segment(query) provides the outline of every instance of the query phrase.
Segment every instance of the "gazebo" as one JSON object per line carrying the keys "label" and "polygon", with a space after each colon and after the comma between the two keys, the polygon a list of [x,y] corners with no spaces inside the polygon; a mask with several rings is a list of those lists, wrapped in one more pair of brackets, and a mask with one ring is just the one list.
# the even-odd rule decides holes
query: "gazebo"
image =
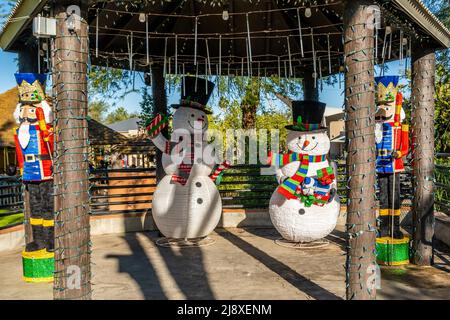
{"label": "gazebo", "polygon": [[[55,174],[56,236],[54,297],[60,299],[89,299],[91,295],[90,270],[88,153],[87,82],[88,68],[92,65],[147,72],[151,77],[154,102],[158,113],[167,109],[165,75],[179,75],[264,77],[271,76],[302,79],[306,99],[317,99],[319,80],[331,74],[345,73],[345,87],[348,195],[347,210],[347,299],[375,299],[376,291],[369,283],[375,269],[376,206],[375,191],[375,89],[374,82],[375,66],[395,60],[412,61],[412,82],[411,93],[412,109],[414,201],[413,262],[419,265],[432,264],[433,213],[434,125],[434,92],[435,51],[450,47],[450,33],[420,0],[356,0],[352,1],[266,0],[243,1],[225,0],[209,1],[187,0],[155,1],[19,0],[0,35],[0,45],[4,50],[19,53],[19,72],[38,72],[52,70],[57,132]],[[68,281],[76,265],[81,275],[81,287],[71,288]],[[32,20],[40,16],[42,34],[33,35]],[[52,31],[52,21],[56,21],[56,28]]]}

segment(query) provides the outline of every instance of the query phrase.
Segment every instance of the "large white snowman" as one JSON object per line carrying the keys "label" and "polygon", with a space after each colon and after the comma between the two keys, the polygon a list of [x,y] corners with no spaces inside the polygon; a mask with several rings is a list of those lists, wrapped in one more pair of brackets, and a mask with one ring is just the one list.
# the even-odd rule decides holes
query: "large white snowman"
{"label": "large white snowman", "polygon": [[327,158],[330,148],[330,140],[327,134],[327,130],[321,126],[326,105],[315,101],[293,101],[294,125],[288,126],[287,146],[289,151],[288,155],[278,154],[271,155],[271,163],[277,167],[276,171],[277,179],[280,185],[270,199],[269,210],[272,223],[285,240],[295,242],[312,242],[325,237],[334,230],[340,210],[340,200],[337,193],[336,168],[335,164],[329,162]]}
{"label": "large white snowman", "polygon": [[[160,133],[152,137],[152,141],[163,153],[162,162],[166,175],[159,183],[153,196],[152,211],[155,222],[161,233],[168,238],[183,239],[190,239],[206,237],[215,229],[221,217],[222,207],[221,197],[215,184],[209,176],[214,168],[217,160],[212,156],[211,147],[206,141],[206,132],[208,128],[208,111],[204,108],[214,88],[214,84],[203,79],[191,77],[183,78],[185,90],[180,104],[173,107],[177,109],[172,120],[173,131],[170,142]],[[204,90],[208,85],[208,91]]]}

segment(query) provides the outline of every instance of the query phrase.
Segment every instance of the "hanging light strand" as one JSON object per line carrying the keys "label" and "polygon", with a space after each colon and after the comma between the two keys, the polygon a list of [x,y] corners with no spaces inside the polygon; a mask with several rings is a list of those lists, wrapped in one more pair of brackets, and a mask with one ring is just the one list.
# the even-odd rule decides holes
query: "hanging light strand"
{"label": "hanging light strand", "polygon": [[96,39],[95,37],[96,45],[96,52],[95,54],[98,59],[99,47],[99,9],[97,9],[96,22]]}
{"label": "hanging light strand", "polygon": [[301,54],[303,58],[304,56],[303,37],[302,32],[301,19],[300,8],[297,8],[298,26],[299,32],[300,42]]}
{"label": "hanging light strand", "polygon": [[195,23],[194,30],[195,28],[194,35],[194,42],[195,40],[194,49],[194,65],[197,65],[197,61],[198,45],[198,22],[199,18],[197,17],[195,17]]}

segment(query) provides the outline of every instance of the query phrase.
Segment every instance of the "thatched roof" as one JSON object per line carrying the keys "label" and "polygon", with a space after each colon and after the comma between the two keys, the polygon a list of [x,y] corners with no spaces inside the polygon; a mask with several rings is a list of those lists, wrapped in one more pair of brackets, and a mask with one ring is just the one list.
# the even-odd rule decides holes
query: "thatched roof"
{"label": "thatched roof", "polygon": [[113,149],[115,151],[124,154],[148,154],[152,155],[156,154],[156,148],[151,140],[146,136],[136,136],[138,137],[128,138],[127,143],[123,143],[119,145],[115,145]]}
{"label": "thatched roof", "polygon": [[[0,94],[0,147],[14,147],[14,139],[12,130],[17,126],[13,116],[14,111],[18,101],[18,91],[16,87]],[[125,144],[129,141],[125,136],[92,119],[88,120],[89,130],[89,138],[92,145],[110,145]]]}
{"label": "thatched roof", "polygon": [[104,125],[93,119],[88,120],[89,135],[90,145],[111,145],[126,144],[128,140],[125,136],[114,130]]}
{"label": "thatched roof", "polygon": [[1,94],[0,95],[0,147],[8,146],[13,148],[14,144],[14,138],[12,132],[13,129],[16,125],[13,115],[15,109],[18,102],[18,92],[17,88],[13,88]]}

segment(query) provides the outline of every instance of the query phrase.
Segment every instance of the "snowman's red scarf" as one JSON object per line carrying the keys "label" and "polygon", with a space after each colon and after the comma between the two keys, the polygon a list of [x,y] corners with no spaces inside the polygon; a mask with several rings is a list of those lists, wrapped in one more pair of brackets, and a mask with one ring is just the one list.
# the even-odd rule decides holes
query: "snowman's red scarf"
{"label": "snowman's red scarf", "polygon": [[[187,182],[189,178],[192,168],[192,164],[194,160],[194,143],[191,143],[189,152],[184,156],[190,158],[190,164],[187,164],[181,163],[178,167],[179,174],[173,174],[171,180],[172,182],[180,184],[184,186]],[[167,144],[166,145],[166,153],[170,155],[170,149],[172,148],[169,143]]]}
{"label": "snowman's red scarf", "polygon": [[310,163],[315,163],[322,162],[326,160],[326,155],[322,155],[314,156],[306,155],[295,153],[291,153],[286,155],[275,155],[272,159],[272,165],[284,166],[288,164],[296,161],[300,161],[300,166],[295,175],[289,178],[282,183],[277,190],[281,194],[287,199],[294,199],[298,198],[296,195],[298,189],[305,179],[307,175]]}

